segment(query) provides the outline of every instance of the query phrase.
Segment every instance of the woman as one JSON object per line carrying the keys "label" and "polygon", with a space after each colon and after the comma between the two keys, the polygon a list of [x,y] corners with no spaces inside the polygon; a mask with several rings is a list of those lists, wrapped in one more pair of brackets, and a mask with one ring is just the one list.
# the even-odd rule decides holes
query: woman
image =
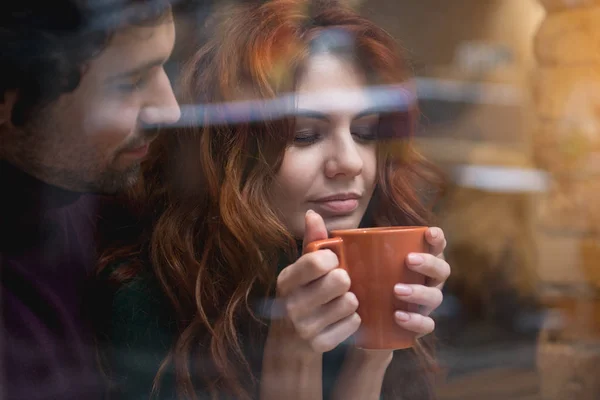
{"label": "woman", "polygon": [[[349,292],[349,279],[332,252],[324,250],[300,256],[303,244],[327,237],[327,230],[363,226],[428,225],[432,173],[405,140],[414,119],[414,108],[392,110],[364,87],[391,88],[397,93],[408,78],[408,69],[392,39],[383,30],[337,3],[294,0],[275,0],[259,4],[239,5],[225,11],[209,43],[195,54],[181,74],[183,104],[214,104],[198,109],[193,121],[202,121],[202,127],[191,125],[157,139],[143,168],[143,179],[132,203],[144,231],[106,252],[99,275],[112,286],[110,305],[99,339],[108,346],[102,354],[117,395],[123,398],[172,398],[353,399],[386,398],[423,399],[432,397],[427,375],[428,352],[422,342],[412,351],[365,351],[347,345],[360,324],[355,296]],[[395,285],[396,296],[422,306],[422,314],[396,313],[397,325],[424,335],[433,331],[433,320],[427,315],[442,302],[441,286],[450,273],[441,256],[446,241],[440,228],[429,228],[427,235],[432,254],[412,254],[407,261],[409,267],[429,277],[427,285]],[[239,101],[262,99],[258,104]]]}

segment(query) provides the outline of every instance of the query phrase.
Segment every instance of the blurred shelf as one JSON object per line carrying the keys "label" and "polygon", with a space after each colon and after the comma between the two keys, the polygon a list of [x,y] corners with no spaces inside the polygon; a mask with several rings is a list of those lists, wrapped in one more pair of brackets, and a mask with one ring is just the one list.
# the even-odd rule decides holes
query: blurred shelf
{"label": "blurred shelf", "polygon": [[448,138],[428,138],[420,137],[415,139],[415,143],[420,152],[427,158],[435,163],[461,165],[465,164],[498,166],[524,168],[533,168],[532,160],[529,155],[525,151],[515,147],[487,142]]}
{"label": "blurred shelf", "polygon": [[436,389],[438,395],[440,400],[478,400],[482,399],[491,400],[542,400],[539,391],[539,382],[537,373],[534,369],[514,368],[495,368],[470,374],[440,385]]}

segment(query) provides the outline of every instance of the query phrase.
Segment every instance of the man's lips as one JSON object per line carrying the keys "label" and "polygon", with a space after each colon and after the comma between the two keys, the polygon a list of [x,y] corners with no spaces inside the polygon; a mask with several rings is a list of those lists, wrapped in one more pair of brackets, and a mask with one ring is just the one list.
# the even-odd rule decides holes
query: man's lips
{"label": "man's lips", "polygon": [[144,144],[138,147],[128,149],[123,151],[124,154],[138,158],[140,158],[146,156],[148,152],[149,148],[149,143]]}

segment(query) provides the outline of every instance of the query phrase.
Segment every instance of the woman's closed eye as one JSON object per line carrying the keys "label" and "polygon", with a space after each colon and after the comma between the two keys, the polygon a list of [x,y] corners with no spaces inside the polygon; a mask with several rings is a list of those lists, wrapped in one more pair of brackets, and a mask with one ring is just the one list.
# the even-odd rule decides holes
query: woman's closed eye
{"label": "woman's closed eye", "polygon": [[[315,143],[320,140],[322,136],[317,130],[313,129],[301,129],[296,132],[294,139],[294,143],[298,145],[310,145]],[[351,129],[351,133],[356,140],[360,142],[370,142],[376,140],[377,136],[375,127],[354,127]]]}
{"label": "woman's closed eye", "polygon": [[321,136],[316,129],[301,129],[296,132],[294,139],[294,143],[298,145],[308,145],[312,144],[316,142],[320,139]]}
{"label": "woman's closed eye", "polygon": [[362,126],[360,127],[352,127],[351,130],[352,135],[358,140],[364,142],[368,142],[376,140],[377,136],[376,127],[372,126]]}

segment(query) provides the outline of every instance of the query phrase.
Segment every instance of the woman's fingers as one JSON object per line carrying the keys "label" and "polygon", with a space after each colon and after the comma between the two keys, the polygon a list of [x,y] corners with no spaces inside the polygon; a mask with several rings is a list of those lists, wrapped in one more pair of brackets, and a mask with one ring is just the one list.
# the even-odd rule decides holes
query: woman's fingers
{"label": "woman's fingers", "polygon": [[428,281],[427,286],[435,287],[445,282],[450,275],[451,271],[450,266],[446,261],[431,254],[421,253],[411,253],[407,256],[406,263],[407,267],[413,271],[417,272],[429,278]]}
{"label": "woman's fingers", "polygon": [[313,338],[310,342],[312,349],[317,352],[326,352],[332,350],[356,332],[361,324],[361,320],[357,313],[354,313],[330,326]]}
{"label": "woman's fingers", "polygon": [[327,229],[324,221],[322,217],[317,213],[312,210],[308,210],[305,215],[305,228],[303,242],[303,249],[310,243],[319,240],[327,239],[328,237]]}
{"label": "woman's fingers", "polygon": [[277,279],[277,290],[279,295],[286,296],[296,289],[318,279],[339,266],[339,262],[335,253],[330,250],[324,249],[303,255],[295,262],[282,270]]}
{"label": "woman's fingers", "polygon": [[359,303],[355,295],[350,292],[346,292],[345,294],[322,306],[311,315],[297,322],[295,326],[299,336],[306,340],[311,340],[324,330],[356,312]]}
{"label": "woman's fingers", "polygon": [[437,227],[429,227],[426,232],[425,237],[430,246],[430,253],[436,256],[438,256],[442,254],[447,244],[444,233],[442,229]]}
{"label": "woman's fingers", "polygon": [[447,243],[443,231],[437,227],[431,227],[426,232],[425,237],[430,246],[430,253],[411,253],[407,256],[406,263],[408,268],[427,277],[427,286],[419,285],[397,284],[394,289],[395,294],[397,298],[408,303],[417,304],[422,307],[422,313],[413,313],[402,311],[396,311],[394,317],[398,325],[421,336],[433,332],[435,328],[435,321],[428,315],[442,304],[443,298],[441,287],[450,275],[451,271],[450,265],[444,260],[443,253]]}
{"label": "woman's fingers", "polygon": [[422,306],[421,314],[428,316],[431,312],[439,307],[443,300],[443,295],[440,289],[433,287],[428,287],[421,285],[416,285],[398,284],[394,286],[394,291],[397,298],[405,302],[416,304]]}
{"label": "woman's fingers", "polygon": [[416,333],[420,336],[426,335],[434,331],[435,327],[435,323],[433,319],[427,316],[422,315],[418,313],[412,313],[401,311],[396,311],[394,315],[395,320],[398,325],[408,330]]}
{"label": "woman's fingers", "polygon": [[343,295],[349,291],[351,282],[348,273],[344,270],[336,268],[317,280],[309,284],[299,288],[289,295],[286,301],[286,311],[290,319],[297,321],[319,311],[322,306]]}

